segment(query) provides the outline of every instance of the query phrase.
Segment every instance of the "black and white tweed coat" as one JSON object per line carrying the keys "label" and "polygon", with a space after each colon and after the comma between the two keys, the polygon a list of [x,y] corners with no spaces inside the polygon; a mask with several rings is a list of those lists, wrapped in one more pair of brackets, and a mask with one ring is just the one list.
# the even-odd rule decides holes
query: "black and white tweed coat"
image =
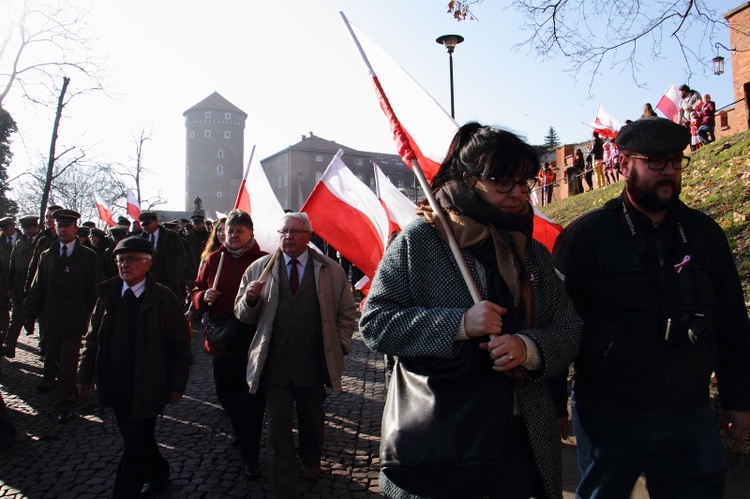
{"label": "black and white tweed coat", "polygon": [[[429,356],[451,358],[456,357],[463,343],[453,340],[463,314],[474,304],[448,246],[439,236],[437,229],[420,218],[408,226],[390,245],[379,265],[361,317],[360,330],[368,347],[382,353],[404,357]],[[524,262],[532,277],[534,328],[517,331],[536,341],[543,363],[539,370],[527,373],[529,381],[515,388],[520,411],[526,425],[538,470],[548,498],[562,498],[561,471],[561,446],[548,379],[568,369],[579,348],[582,323],[553,267],[552,259],[545,247],[532,240],[526,247]],[[464,249],[463,254],[482,294],[486,296],[483,271],[477,269],[477,264],[470,251]],[[388,497],[413,497],[396,487],[381,473],[381,487]]]}

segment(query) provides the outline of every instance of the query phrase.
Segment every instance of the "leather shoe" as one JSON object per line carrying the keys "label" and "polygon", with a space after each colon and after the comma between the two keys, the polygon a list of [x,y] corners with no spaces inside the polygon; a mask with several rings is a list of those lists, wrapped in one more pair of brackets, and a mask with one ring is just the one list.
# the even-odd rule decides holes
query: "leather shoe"
{"label": "leather shoe", "polygon": [[35,387],[35,391],[39,393],[45,393],[50,391],[54,389],[55,387],[55,381],[53,380],[43,380],[42,382],[38,383]]}
{"label": "leather shoe", "polygon": [[153,495],[157,495],[163,490],[166,485],[168,481],[166,478],[165,480],[155,481],[146,481],[141,488],[140,495],[144,496]]}
{"label": "leather shoe", "polygon": [[58,422],[59,424],[63,424],[68,422],[72,420],[75,416],[75,412],[73,411],[63,411],[58,414]]}
{"label": "leather shoe", "polygon": [[261,477],[260,469],[258,463],[246,463],[244,471],[248,479],[252,481],[257,480]]}
{"label": "leather shoe", "polygon": [[319,463],[312,465],[305,465],[303,473],[303,480],[316,480],[321,473],[321,465]]}

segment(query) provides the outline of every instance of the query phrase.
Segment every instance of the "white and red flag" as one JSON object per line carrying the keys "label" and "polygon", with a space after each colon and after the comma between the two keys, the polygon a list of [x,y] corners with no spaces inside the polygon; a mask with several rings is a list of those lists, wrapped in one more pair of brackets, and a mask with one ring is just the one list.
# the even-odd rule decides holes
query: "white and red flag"
{"label": "white and red flag", "polygon": [[601,104],[599,104],[596,116],[594,122],[585,123],[599,133],[600,136],[604,138],[615,138],[621,128],[621,124],[607,112]]}
{"label": "white and red flag", "polygon": [[137,220],[141,212],[140,204],[132,190],[128,190],[126,194],[126,199],[127,203],[126,212],[133,220]]}
{"label": "white and red flag", "polygon": [[557,237],[563,229],[561,225],[553,221],[534,206],[534,220],[532,237],[544,245],[551,254],[555,241]]}
{"label": "white and red flag", "polygon": [[[341,12],[339,13],[365,64],[372,79],[380,105],[388,120],[398,152],[407,165],[411,166],[411,160],[416,159],[428,181],[432,180],[444,158],[453,137],[459,128],[457,122],[404,70],[355,26],[349,23],[345,15]],[[534,233],[545,234],[550,220],[539,218],[539,213],[535,209]],[[549,247],[547,236],[541,242]],[[542,229],[537,232],[536,225],[541,224]]]}
{"label": "white and red flag", "polygon": [[389,234],[395,231],[399,232],[409,223],[417,218],[416,211],[416,205],[397,188],[382,171],[376,163],[374,163],[374,170],[376,185],[376,193],[386,211],[389,221]]}
{"label": "white and red flag", "polygon": [[663,113],[666,118],[678,123],[679,122],[680,106],[681,97],[673,81],[655,107]]}
{"label": "white and red flag", "polygon": [[339,150],[330,163],[303,206],[300,211],[308,214],[315,233],[330,244],[372,280],[378,264],[383,255],[388,236],[389,223],[385,210],[372,190],[355,176],[342,160],[343,151]]}
{"label": "white and red flag", "polygon": [[95,193],[94,196],[99,218],[109,227],[117,225],[113,218],[112,212],[107,204],[99,195]]}
{"label": "white and red flag", "polygon": [[261,249],[268,252],[272,252],[279,246],[279,235],[277,231],[280,225],[284,212],[276,196],[273,191],[261,165],[257,162],[253,163],[255,146],[253,146],[245,173],[239,189],[234,208],[244,211],[252,217],[254,229],[254,236]]}

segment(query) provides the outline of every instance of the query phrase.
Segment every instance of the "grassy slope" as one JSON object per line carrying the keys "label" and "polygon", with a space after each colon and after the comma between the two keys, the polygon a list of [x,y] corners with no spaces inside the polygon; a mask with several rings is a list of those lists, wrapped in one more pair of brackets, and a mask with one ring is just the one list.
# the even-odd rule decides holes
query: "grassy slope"
{"label": "grassy slope", "polygon": [[[689,206],[709,214],[719,223],[726,233],[741,277],[746,303],[750,303],[750,226],[747,221],[750,216],[750,130],[721,140],[704,147],[693,153],[690,167],[683,172],[683,182],[682,199]],[[617,184],[552,203],[542,209],[548,216],[565,226],[581,214],[601,206],[607,200],[618,196],[623,187],[623,181]]]}

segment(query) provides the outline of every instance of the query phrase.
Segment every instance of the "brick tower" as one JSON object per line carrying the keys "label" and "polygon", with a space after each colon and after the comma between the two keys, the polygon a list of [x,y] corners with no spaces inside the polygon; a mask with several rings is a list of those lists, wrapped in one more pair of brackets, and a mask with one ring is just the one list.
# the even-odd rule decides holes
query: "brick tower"
{"label": "brick tower", "polygon": [[243,173],[244,131],[247,114],[234,105],[218,93],[216,91],[184,112],[186,132],[186,181],[185,202],[186,210],[190,211],[194,210],[194,200],[200,196],[206,217],[216,219],[216,210],[225,213],[230,211],[234,204]]}

